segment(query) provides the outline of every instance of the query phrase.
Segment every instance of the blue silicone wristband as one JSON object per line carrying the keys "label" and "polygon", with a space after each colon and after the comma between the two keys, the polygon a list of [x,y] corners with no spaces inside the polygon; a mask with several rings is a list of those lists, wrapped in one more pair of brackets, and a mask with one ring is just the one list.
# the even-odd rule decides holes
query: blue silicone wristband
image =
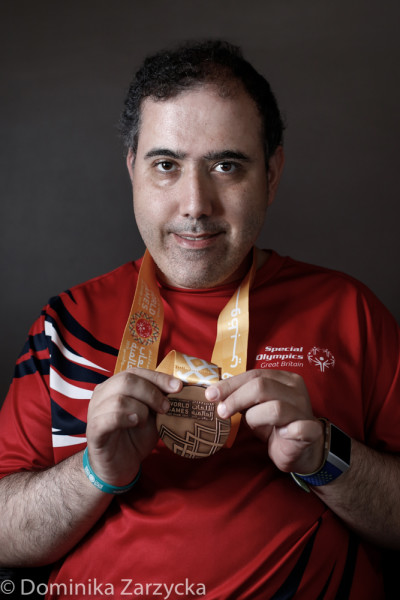
{"label": "blue silicone wristband", "polygon": [[83,463],[84,471],[90,482],[97,488],[101,491],[106,493],[115,495],[122,494],[132,489],[137,482],[140,476],[141,472],[141,467],[138,473],[134,480],[129,484],[125,486],[115,486],[108,484],[100,479],[95,473],[92,468],[89,461],[88,452],[88,448],[86,448],[83,454]]}

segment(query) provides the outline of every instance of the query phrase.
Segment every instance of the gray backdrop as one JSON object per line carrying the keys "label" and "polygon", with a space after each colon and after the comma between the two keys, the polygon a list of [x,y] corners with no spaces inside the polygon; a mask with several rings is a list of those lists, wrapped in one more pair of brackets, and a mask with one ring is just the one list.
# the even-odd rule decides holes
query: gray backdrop
{"label": "gray backdrop", "polygon": [[247,57],[270,79],[286,117],[286,170],[278,196],[262,236],[261,245],[307,261],[342,270],[364,281],[400,320],[400,283],[398,274],[399,160],[398,142],[400,133],[399,32],[400,4],[395,0],[253,0],[239,1],[83,0],[0,0],[1,81],[0,112],[1,217],[1,398],[9,384],[15,358],[23,344],[28,328],[50,296],[139,256],[143,249],[132,218],[130,188],[116,126],[130,76],[146,54],[178,40],[196,37],[224,37],[242,46]]}

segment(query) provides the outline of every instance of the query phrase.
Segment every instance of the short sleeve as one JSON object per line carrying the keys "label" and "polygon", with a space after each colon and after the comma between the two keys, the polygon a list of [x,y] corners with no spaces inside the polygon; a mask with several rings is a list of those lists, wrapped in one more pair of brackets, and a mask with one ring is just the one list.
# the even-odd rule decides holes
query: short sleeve
{"label": "short sleeve", "polygon": [[400,453],[400,331],[397,322],[390,313],[368,289],[361,297],[362,310],[364,317],[365,328],[364,357],[363,388],[365,412],[364,418],[366,443],[378,450]]}
{"label": "short sleeve", "polygon": [[49,388],[50,353],[44,327],[45,315],[44,311],[32,327],[25,345],[17,361],[13,379],[7,396],[0,412],[0,478],[10,473],[25,470],[38,470],[53,465],[54,461],[51,440],[51,406]]}

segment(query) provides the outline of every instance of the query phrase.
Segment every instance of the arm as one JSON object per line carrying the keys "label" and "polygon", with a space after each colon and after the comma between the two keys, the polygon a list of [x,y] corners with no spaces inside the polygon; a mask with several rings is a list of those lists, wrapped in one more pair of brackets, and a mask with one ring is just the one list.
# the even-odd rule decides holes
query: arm
{"label": "arm", "polygon": [[82,451],[55,466],[44,471],[15,473],[2,479],[0,483],[0,500],[2,519],[2,526],[0,530],[0,566],[38,566],[51,563],[60,558],[78,542],[89,530],[103,513],[111,502],[112,496],[102,493],[91,484],[84,473],[82,466]]}
{"label": "arm", "polygon": [[314,492],[351,528],[367,539],[379,545],[397,550],[400,549],[400,460],[398,456],[378,452],[352,439],[351,465],[350,470],[328,485],[313,488]]}
{"label": "arm", "polygon": [[[6,476],[0,483],[0,511],[2,523],[0,530],[0,566],[37,566],[53,562],[60,558],[82,539],[102,515],[112,501],[113,496],[100,491],[87,479],[82,466],[82,451],[55,466],[39,472],[23,472]],[[142,461],[153,449],[157,441],[154,413],[167,411],[169,407],[165,394],[180,389],[181,382],[165,374],[140,369],[119,373],[96,388],[89,405],[87,431],[88,449],[92,468],[103,481],[115,486],[122,486],[131,482],[135,477]]]}
{"label": "arm", "polygon": [[[239,411],[244,412],[246,421],[255,434],[267,443],[270,458],[281,471],[288,472],[311,473],[321,465],[323,457],[324,433],[322,423],[314,417],[306,386],[300,376],[290,372],[254,370],[223,381],[207,389],[207,399],[221,402],[218,408],[220,415],[226,418]],[[393,548],[400,548],[400,457],[377,452],[352,439],[352,454],[350,470],[325,486],[312,487],[313,491],[354,531],[377,544]]]}

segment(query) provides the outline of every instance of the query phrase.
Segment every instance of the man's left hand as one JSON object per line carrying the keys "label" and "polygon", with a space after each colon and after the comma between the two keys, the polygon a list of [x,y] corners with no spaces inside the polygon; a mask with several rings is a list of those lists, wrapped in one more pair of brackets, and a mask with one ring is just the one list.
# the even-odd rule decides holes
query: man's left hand
{"label": "man's left hand", "polygon": [[275,370],[252,370],[221,381],[206,389],[206,398],[218,402],[218,412],[221,417],[228,418],[237,412],[242,412],[248,425],[256,435],[267,443],[269,456],[280,470],[286,472],[310,473],[318,469],[323,460],[324,446],[324,428],[322,423],[314,417],[307,389],[301,376],[291,372]]}

